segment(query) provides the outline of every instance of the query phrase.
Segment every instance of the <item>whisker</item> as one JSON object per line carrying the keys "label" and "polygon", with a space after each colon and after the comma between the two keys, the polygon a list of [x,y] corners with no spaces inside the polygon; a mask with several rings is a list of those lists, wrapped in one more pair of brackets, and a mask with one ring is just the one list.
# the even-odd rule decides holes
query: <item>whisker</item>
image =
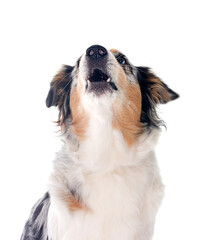
{"label": "whisker", "polygon": [[72,80],[69,80],[65,86],[64,86],[63,90],[65,90],[66,87],[69,86],[69,83],[71,86]]}

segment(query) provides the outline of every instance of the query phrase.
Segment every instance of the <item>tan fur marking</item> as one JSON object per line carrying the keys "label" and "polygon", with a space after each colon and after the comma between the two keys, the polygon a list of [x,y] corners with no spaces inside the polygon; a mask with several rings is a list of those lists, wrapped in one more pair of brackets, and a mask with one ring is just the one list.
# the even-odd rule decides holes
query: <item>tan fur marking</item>
{"label": "tan fur marking", "polygon": [[87,210],[87,207],[80,202],[81,201],[76,198],[75,198],[71,192],[66,192],[62,191],[59,196],[60,200],[64,202],[69,209],[71,211],[86,210]]}
{"label": "tan fur marking", "polygon": [[118,84],[120,88],[121,88],[124,95],[118,97],[114,104],[113,108],[114,114],[113,123],[113,127],[120,130],[122,133],[125,140],[130,147],[133,143],[134,143],[136,138],[142,131],[142,126],[140,122],[141,108],[141,94],[140,90],[139,85],[134,85],[129,82],[122,68],[120,66],[120,70],[118,80]]}
{"label": "tan fur marking", "polygon": [[80,140],[84,140],[85,138],[85,132],[87,128],[88,122],[88,117],[85,112],[82,106],[80,97],[82,89],[82,87],[80,83],[80,80],[78,80],[78,82],[77,87],[76,87],[71,90],[70,97],[70,106],[71,110],[72,122],[71,127],[74,132],[76,135]]}
{"label": "tan fur marking", "polygon": [[71,211],[86,210],[86,207],[81,204],[75,197],[74,199],[74,196],[70,193],[67,198],[66,200],[68,205],[69,210]]}
{"label": "tan fur marking", "polygon": [[63,80],[65,77],[64,70],[62,69],[60,69],[53,79],[53,81],[63,81]]}
{"label": "tan fur marking", "polygon": [[113,54],[117,54],[121,52],[116,49],[110,49],[110,52],[115,53]]}
{"label": "tan fur marking", "polygon": [[161,101],[161,98],[163,102],[167,102],[171,100],[170,94],[168,92],[162,84],[161,80],[159,78],[155,77],[156,78],[150,78],[149,81],[150,82],[154,84],[152,88],[151,87],[151,92],[153,97],[157,104],[158,103]]}

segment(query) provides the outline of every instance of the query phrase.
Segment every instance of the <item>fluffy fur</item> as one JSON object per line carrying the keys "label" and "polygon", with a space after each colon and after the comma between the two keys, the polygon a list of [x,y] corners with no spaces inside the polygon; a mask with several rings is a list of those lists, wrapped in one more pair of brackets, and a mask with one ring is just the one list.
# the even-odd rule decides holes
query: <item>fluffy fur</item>
{"label": "fluffy fur", "polygon": [[48,193],[34,206],[30,217],[25,227],[21,240],[146,240],[152,239],[156,214],[163,196],[163,188],[154,152],[155,145],[160,132],[159,127],[162,123],[156,112],[156,104],[164,103],[177,98],[178,94],[173,91],[146,67],[136,67],[130,63],[126,56],[114,49],[108,50],[101,46],[95,45],[87,49],[85,54],[81,56],[74,67],[65,65],[53,79],[46,101],[48,107],[57,106],[59,110],[58,124],[63,132],[62,136],[64,144],[62,148],[57,154],[54,163],[54,169],[50,177]]}

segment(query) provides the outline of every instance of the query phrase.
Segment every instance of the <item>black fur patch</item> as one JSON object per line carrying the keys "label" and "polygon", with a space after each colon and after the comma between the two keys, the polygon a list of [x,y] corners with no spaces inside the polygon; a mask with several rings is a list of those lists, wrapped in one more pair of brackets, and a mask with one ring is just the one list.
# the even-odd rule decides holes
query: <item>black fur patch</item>
{"label": "black fur patch", "polygon": [[29,218],[25,225],[23,233],[21,237],[21,240],[48,240],[47,229],[47,217],[50,204],[50,198],[49,193],[46,193],[43,197],[43,198],[38,201],[33,207]]}
{"label": "black fur patch", "polygon": [[70,108],[70,93],[72,81],[72,77],[71,74],[74,68],[75,67],[67,66],[69,65],[64,65],[63,67],[56,76],[55,76],[50,85],[50,89],[47,96],[46,101],[46,106],[49,107],[54,106],[58,106],[59,110],[59,113],[58,124],[62,124],[68,117],[69,116],[71,111]]}

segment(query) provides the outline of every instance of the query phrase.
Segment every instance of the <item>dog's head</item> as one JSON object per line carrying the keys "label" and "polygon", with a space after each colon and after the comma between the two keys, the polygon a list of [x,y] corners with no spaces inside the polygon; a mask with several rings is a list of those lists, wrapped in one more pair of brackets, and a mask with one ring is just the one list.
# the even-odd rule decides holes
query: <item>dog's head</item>
{"label": "dog's head", "polygon": [[[145,130],[151,127],[159,127],[161,122],[156,113],[156,105],[160,103],[166,103],[179,97],[178,94],[173,91],[147,67],[137,67],[131,64],[125,55],[115,49],[107,50],[103,46],[95,45],[88,48],[85,54],[81,56],[74,67],[65,65],[54,78],[51,83],[50,90],[47,97],[46,102],[47,107],[57,106],[59,110],[59,117],[58,122],[61,127],[65,126],[68,119],[74,132],[79,138],[83,138],[85,134],[85,130],[89,120],[89,116],[90,112],[94,111],[98,112],[107,106],[111,114],[111,119],[112,127],[121,131],[128,144],[132,144],[136,136]],[[102,118],[106,115],[102,113]]]}

